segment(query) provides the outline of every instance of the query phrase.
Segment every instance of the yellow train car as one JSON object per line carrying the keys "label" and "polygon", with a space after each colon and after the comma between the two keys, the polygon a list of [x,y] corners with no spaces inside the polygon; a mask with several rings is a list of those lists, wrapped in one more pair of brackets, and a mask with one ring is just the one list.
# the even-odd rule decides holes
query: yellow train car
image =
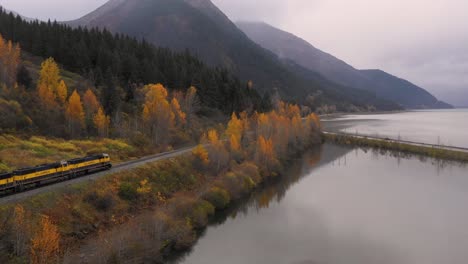
{"label": "yellow train car", "polygon": [[4,173],[0,174],[0,191],[4,191],[15,188],[14,187],[14,181],[13,174],[11,173]]}
{"label": "yellow train car", "polygon": [[68,166],[67,168],[71,175],[76,176],[86,174],[93,172],[111,168],[112,166],[109,154],[98,154],[100,155],[95,155],[82,158],[67,160]]}
{"label": "yellow train car", "polygon": [[68,170],[67,162],[60,162],[49,164],[40,165],[35,167],[25,168],[13,171],[14,178],[14,182],[17,190],[21,191],[27,186],[32,184],[39,185],[44,181],[56,180],[60,178],[65,179],[69,173]]}
{"label": "yellow train car", "polygon": [[14,192],[21,191],[28,188],[40,186],[45,183],[49,183],[60,180],[64,180],[91,173],[112,168],[112,166],[109,154],[100,154],[98,155],[89,156],[82,158],[74,159],[50,164],[46,164],[34,167],[20,169],[9,173],[0,174],[0,193],[6,193],[13,190]]}

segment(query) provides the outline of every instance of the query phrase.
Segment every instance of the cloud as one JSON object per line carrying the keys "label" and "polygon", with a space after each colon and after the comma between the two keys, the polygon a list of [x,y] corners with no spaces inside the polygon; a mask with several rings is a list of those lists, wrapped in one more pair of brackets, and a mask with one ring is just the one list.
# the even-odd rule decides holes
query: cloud
{"label": "cloud", "polygon": [[255,1],[245,0],[213,0],[233,20],[261,20],[297,35],[305,39],[315,46],[340,58],[358,68],[380,68],[422,86],[441,98],[457,104],[468,105],[468,19],[466,15],[468,8],[468,1],[462,0],[352,0],[291,0],[287,1],[273,0],[259,0]]}
{"label": "cloud", "polygon": [[[407,79],[422,86],[442,98],[454,102],[462,101],[468,106],[468,76],[466,69],[468,58],[468,19],[466,15],[468,8],[468,1],[463,0],[302,0],[211,0],[233,20],[263,21],[304,38],[318,48],[330,53],[358,68],[379,68]],[[80,17],[102,5],[106,0],[0,0],[0,4],[29,17],[44,19],[70,20]]]}
{"label": "cloud", "polygon": [[80,17],[94,10],[109,0],[0,0],[0,5],[1,5],[8,9],[13,10],[27,17],[36,18],[43,20],[49,20],[47,19],[62,21],[72,20]]}

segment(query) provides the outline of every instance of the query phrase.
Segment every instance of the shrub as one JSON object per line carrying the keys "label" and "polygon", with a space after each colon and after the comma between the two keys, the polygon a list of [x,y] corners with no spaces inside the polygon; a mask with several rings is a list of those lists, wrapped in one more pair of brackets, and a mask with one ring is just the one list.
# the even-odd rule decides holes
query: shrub
{"label": "shrub", "polygon": [[132,185],[131,183],[122,183],[119,188],[118,194],[120,198],[121,198],[128,201],[133,201],[137,199],[138,197],[137,187]]}
{"label": "shrub", "polygon": [[207,191],[203,197],[206,201],[210,202],[216,209],[224,209],[230,202],[230,198],[229,193],[225,190],[221,188],[214,186],[208,191]]}
{"label": "shrub", "polygon": [[215,207],[210,203],[207,201],[203,200],[199,200],[193,207],[193,208],[190,213],[190,218],[194,226],[194,227],[199,228],[206,226],[208,224],[208,220],[210,216],[214,215],[215,211]]}
{"label": "shrub", "polygon": [[206,225],[208,221],[209,216],[213,215],[215,211],[214,206],[210,203],[204,200],[198,200],[193,197],[189,197],[180,195],[173,198],[169,201],[168,207],[170,210],[172,215],[177,219],[187,219],[193,226],[198,228]]}
{"label": "shrub", "polygon": [[260,174],[258,166],[251,162],[245,162],[234,168],[234,170],[237,174],[245,176],[251,178],[255,184],[255,185],[259,184],[262,180],[262,178]]}
{"label": "shrub", "polygon": [[221,185],[228,191],[232,198],[237,199],[238,199],[242,196],[244,192],[243,187],[243,180],[236,175],[236,174],[232,172],[227,172],[221,179]]}
{"label": "shrub", "polygon": [[110,193],[102,195],[94,191],[90,193],[86,196],[84,200],[98,210],[103,211],[105,212],[110,210],[115,205],[115,201],[113,197]]}
{"label": "shrub", "polygon": [[182,221],[175,221],[170,223],[168,234],[167,236],[172,243],[175,250],[185,250],[191,247],[196,238],[195,234],[191,225],[186,221],[180,220]]}

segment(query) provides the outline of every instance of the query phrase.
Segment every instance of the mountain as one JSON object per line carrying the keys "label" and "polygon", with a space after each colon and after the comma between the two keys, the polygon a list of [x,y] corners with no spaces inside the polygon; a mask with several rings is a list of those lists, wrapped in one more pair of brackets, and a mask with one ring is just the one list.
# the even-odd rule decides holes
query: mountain
{"label": "mountain", "polygon": [[450,108],[451,106],[439,100],[425,90],[409,82],[379,70],[359,70],[332,55],[318,49],[306,41],[292,34],[273,27],[265,23],[251,22],[240,22],[236,25],[249,36],[254,42],[278,55],[281,58],[291,60],[304,67],[312,71],[317,72],[334,82],[347,86],[366,90],[373,93],[380,98],[396,102],[405,108],[413,109],[430,108]]}
{"label": "mountain", "polygon": [[380,70],[361,70],[359,71],[369,78],[377,87],[376,92],[384,97],[391,98],[391,100],[398,102],[405,106],[412,106],[408,108],[422,109],[427,108],[439,108],[443,109],[448,108],[453,108],[453,106],[439,100],[422,88],[406,80],[397,77]]}
{"label": "mountain", "polygon": [[75,21],[68,22],[68,25],[105,28],[115,33],[120,33],[139,38],[161,47],[165,47],[180,51],[188,49],[210,65],[222,66],[236,73],[245,80],[254,80],[255,87],[265,90],[277,87],[287,95],[304,94],[307,88],[305,84],[301,84],[292,74],[284,70],[274,54],[260,47],[252,41],[241,31],[215,6],[208,0],[111,0],[95,11]]}
{"label": "mountain", "polygon": [[38,19],[35,19],[23,16],[16,12],[11,10],[9,10],[5,8],[1,5],[0,4],[0,9],[7,13],[9,13],[15,16],[19,16],[20,17],[24,20],[30,22],[37,20]]}
{"label": "mountain", "polygon": [[[381,102],[357,100],[355,96],[347,96],[348,92],[340,93],[341,85],[329,81],[324,78],[305,78],[294,71],[298,66],[294,61],[286,62],[270,51],[261,47],[249,38],[220,10],[210,0],[111,0],[93,12],[77,20],[65,22],[74,27],[92,27],[105,28],[112,32],[124,34],[143,39],[157,46],[181,51],[188,50],[210,65],[226,68],[246,82],[253,81],[253,87],[262,92],[272,93],[277,90],[284,98],[302,100],[309,95],[316,94],[320,91],[323,95],[317,104],[336,104],[342,112],[353,106],[367,108],[369,104],[374,104],[381,110]],[[372,97],[376,96],[367,94],[358,98]],[[392,105],[391,109],[397,109],[398,105]],[[384,103],[386,108],[390,104]]]}

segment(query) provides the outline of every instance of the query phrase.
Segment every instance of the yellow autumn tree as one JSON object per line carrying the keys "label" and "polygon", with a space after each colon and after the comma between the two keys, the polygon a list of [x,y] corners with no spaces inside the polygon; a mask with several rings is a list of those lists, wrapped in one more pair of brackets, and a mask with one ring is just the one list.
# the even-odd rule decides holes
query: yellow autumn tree
{"label": "yellow autumn tree", "polygon": [[101,106],[100,102],[98,101],[97,97],[94,92],[90,89],[87,89],[83,96],[83,105],[85,110],[86,116],[87,120],[88,119],[92,118],[94,114],[96,114]]}
{"label": "yellow autumn tree", "polygon": [[57,88],[57,98],[61,105],[64,105],[66,102],[68,94],[68,89],[64,81],[62,80],[61,80]]}
{"label": "yellow autumn tree", "polygon": [[82,129],[84,128],[85,122],[85,116],[81,99],[80,95],[78,94],[76,90],[75,89],[69,99],[66,110],[66,118],[68,122],[69,131],[71,136],[73,137],[79,134]]}
{"label": "yellow autumn tree", "polygon": [[208,152],[209,154],[209,159],[213,168],[217,172],[218,172],[227,165],[227,164],[229,160],[229,154],[226,149],[224,145],[224,142],[219,138],[219,134],[218,133],[215,129],[210,129],[212,130],[209,130],[206,136],[207,143],[209,144]]}
{"label": "yellow autumn tree", "polygon": [[273,128],[273,126],[271,122],[270,121],[270,117],[268,114],[262,113],[258,115],[257,120],[257,128],[256,133],[258,136],[262,136],[265,138],[270,138],[272,134]]}
{"label": "yellow autumn tree", "polygon": [[60,234],[57,227],[51,221],[48,216],[43,215],[41,218],[40,226],[38,230],[31,240],[30,253],[30,262],[33,264],[41,264],[56,263],[58,259],[60,247]]}
{"label": "yellow autumn tree", "polygon": [[21,50],[18,44],[14,44],[10,41],[6,41],[0,34],[0,82],[4,83],[7,87],[12,88],[16,82],[16,78],[20,62]]}
{"label": "yellow autumn tree", "polygon": [[230,140],[230,144],[231,150],[237,151],[240,150],[240,144],[242,137],[244,128],[243,127],[243,122],[239,119],[235,113],[233,113],[229,122],[226,130],[226,134],[229,140]]}
{"label": "yellow autumn tree", "polygon": [[[98,114],[99,109],[102,108],[100,103],[96,95],[92,89],[88,88],[84,94],[82,98],[85,115],[85,122],[87,131],[90,132],[95,133],[94,128],[97,128],[97,132],[100,137],[106,136],[105,127],[105,118],[102,114]],[[98,127],[95,121],[96,115],[99,118],[101,118],[99,124],[100,126]],[[104,130],[99,131],[99,128],[104,128]]]}
{"label": "yellow autumn tree", "polygon": [[235,152],[240,150],[241,148],[239,140],[235,135],[231,135],[230,138],[229,142],[230,144],[231,151],[235,151]]}
{"label": "yellow autumn tree", "polygon": [[37,88],[38,90],[38,94],[41,104],[47,109],[54,109],[57,105],[55,93],[46,85],[44,84],[38,84]]}
{"label": "yellow autumn tree", "polygon": [[309,115],[308,114],[307,118],[312,121],[315,126],[317,129],[321,129],[321,122],[319,116],[315,113],[313,113]]}
{"label": "yellow autumn tree", "polygon": [[273,145],[273,141],[270,139],[266,139],[262,136],[259,136],[257,142],[257,148],[256,159],[259,164],[262,165],[266,168],[267,168],[271,165],[276,161],[275,153]]}
{"label": "yellow autumn tree", "polygon": [[179,101],[174,97],[171,101],[171,107],[175,117],[175,120],[176,124],[179,128],[185,125],[186,123],[186,115],[182,110]]}
{"label": "yellow autumn tree", "polygon": [[108,136],[108,134],[110,123],[110,117],[106,115],[105,115],[104,111],[101,106],[98,110],[98,112],[94,115],[93,120],[94,125],[97,130],[98,130],[98,134],[100,137],[104,137]]}
{"label": "yellow autumn tree", "polygon": [[172,110],[167,98],[168,94],[167,90],[160,84],[152,84],[144,87],[145,93],[145,102],[143,106],[143,111],[142,116],[149,135],[153,144],[159,145],[163,145],[167,144],[170,138],[170,131],[173,129],[175,121],[175,115]]}
{"label": "yellow autumn tree", "polygon": [[203,145],[198,145],[197,147],[192,150],[192,154],[196,159],[198,162],[206,166],[206,165],[210,164],[210,157],[208,156],[208,152]]}
{"label": "yellow autumn tree", "polygon": [[57,64],[53,58],[49,58],[42,63],[38,81],[37,86],[39,98],[42,104],[48,109],[53,109],[57,106],[57,102],[56,102],[60,78],[60,72],[59,68]]}

